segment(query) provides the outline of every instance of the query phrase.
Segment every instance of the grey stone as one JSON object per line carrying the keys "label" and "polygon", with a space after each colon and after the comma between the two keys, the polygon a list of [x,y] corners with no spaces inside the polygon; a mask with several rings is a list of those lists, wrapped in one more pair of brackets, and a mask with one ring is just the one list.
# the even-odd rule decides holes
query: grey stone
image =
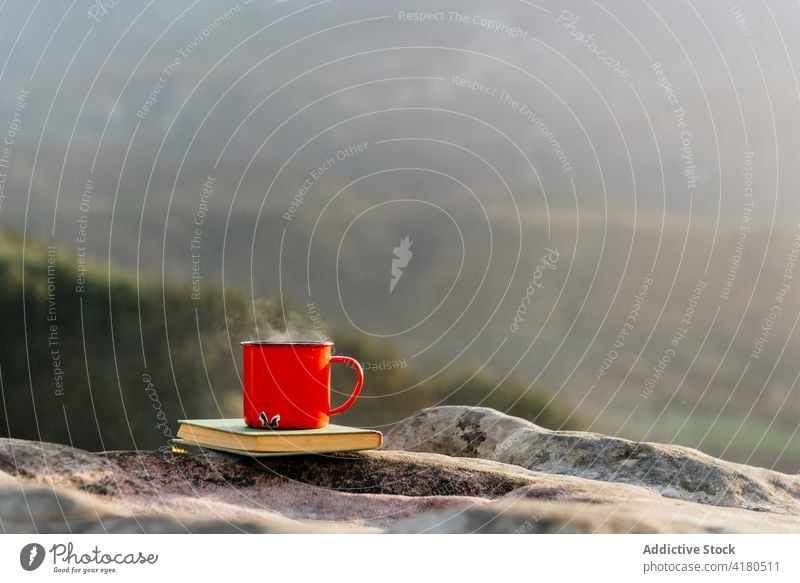
{"label": "grey stone", "polygon": [[638,442],[587,432],[548,430],[522,419],[505,415],[492,409],[477,407],[448,406],[422,410],[398,424],[386,437],[384,447],[388,449],[438,453],[453,456],[493,460],[551,474],[570,475],[591,480],[632,484],[655,491],[667,497],[706,504],[797,515],[800,511],[800,477],[717,459],[691,448],[674,445]]}
{"label": "grey stone", "polygon": [[[796,477],[716,460],[690,449],[656,444],[638,444],[596,434],[551,432],[490,410],[448,407],[423,411],[399,425],[385,440],[389,446],[433,451],[370,451],[347,454],[260,458],[195,454],[166,454],[146,451],[88,452],[57,444],[0,439],[0,527],[8,533],[335,532],[449,532],[534,533],[593,532],[800,532]],[[708,486],[693,493],[694,483]],[[681,481],[677,468],[688,472]]]}

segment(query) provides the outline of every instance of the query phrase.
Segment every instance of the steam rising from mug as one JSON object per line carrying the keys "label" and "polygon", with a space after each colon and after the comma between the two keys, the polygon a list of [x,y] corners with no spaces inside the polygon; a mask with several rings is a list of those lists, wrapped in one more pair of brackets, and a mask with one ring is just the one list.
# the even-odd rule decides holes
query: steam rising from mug
{"label": "steam rising from mug", "polygon": [[[275,342],[324,341],[332,341],[319,308],[313,301],[306,304],[306,313],[285,310],[270,299],[257,299],[248,317],[252,326],[246,333],[248,337],[259,340]],[[276,315],[280,317],[280,322],[276,325]]]}

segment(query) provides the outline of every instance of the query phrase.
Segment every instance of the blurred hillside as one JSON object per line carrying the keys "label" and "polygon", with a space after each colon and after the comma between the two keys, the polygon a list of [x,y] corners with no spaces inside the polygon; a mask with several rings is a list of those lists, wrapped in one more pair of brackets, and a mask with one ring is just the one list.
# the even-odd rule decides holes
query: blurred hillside
{"label": "blurred hillside", "polygon": [[[92,450],[163,447],[172,436],[179,418],[241,415],[240,340],[288,331],[297,338],[316,338],[315,322],[270,300],[260,300],[253,305],[237,292],[208,286],[199,301],[191,301],[191,287],[167,280],[164,284],[153,278],[135,278],[134,274],[117,269],[101,277],[102,265],[91,263],[93,278],[77,293],[73,268],[41,241],[28,241],[24,250],[19,236],[0,237],[0,313],[4,314],[0,335],[0,381],[2,388],[0,435],[65,443]],[[357,404],[339,420],[384,429],[418,409],[439,404],[488,405],[554,427],[580,427],[563,405],[549,404],[545,395],[512,377],[499,384],[497,379],[475,370],[452,371],[433,376],[396,356],[389,345],[331,329],[326,332],[337,341],[337,352],[354,356],[366,367],[364,392]],[[335,367],[334,386],[350,387],[353,373],[344,367]]]}

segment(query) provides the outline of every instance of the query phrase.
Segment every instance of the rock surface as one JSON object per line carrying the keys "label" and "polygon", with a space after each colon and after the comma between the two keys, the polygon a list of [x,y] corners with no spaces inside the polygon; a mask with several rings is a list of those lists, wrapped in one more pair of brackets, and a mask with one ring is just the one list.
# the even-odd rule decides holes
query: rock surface
{"label": "rock surface", "polygon": [[494,460],[549,474],[570,475],[597,481],[626,483],[644,487],[668,497],[712,505],[733,507],[757,511],[800,515],[800,477],[717,459],[690,448],[673,445],[638,442],[587,432],[551,431],[519,418],[508,416],[489,408],[450,406],[422,410],[400,423],[386,436],[385,447],[391,449],[438,453],[453,456]]}
{"label": "rock surface", "polygon": [[587,433],[550,432],[488,409],[445,407],[422,411],[402,423],[387,436],[387,446],[416,451],[374,451],[349,454],[250,459],[223,455],[164,454],[153,452],[109,452],[96,454],[57,444],[0,438],[0,528],[7,533],[154,532],[522,532],[800,532],[800,481],[797,477],[721,461],[685,448],[653,444],[638,444]]}

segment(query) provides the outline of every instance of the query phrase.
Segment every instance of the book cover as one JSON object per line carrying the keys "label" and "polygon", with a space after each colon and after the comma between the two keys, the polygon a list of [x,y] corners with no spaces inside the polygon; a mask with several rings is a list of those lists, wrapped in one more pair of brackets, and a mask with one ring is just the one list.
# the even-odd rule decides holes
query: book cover
{"label": "book cover", "polygon": [[313,453],[330,453],[344,451],[354,451],[379,448],[382,443],[382,435],[379,431],[331,424],[319,429],[298,429],[280,430],[253,428],[246,425],[242,419],[194,419],[179,421],[180,426],[176,437],[185,445],[190,444],[232,453],[270,455]]}

